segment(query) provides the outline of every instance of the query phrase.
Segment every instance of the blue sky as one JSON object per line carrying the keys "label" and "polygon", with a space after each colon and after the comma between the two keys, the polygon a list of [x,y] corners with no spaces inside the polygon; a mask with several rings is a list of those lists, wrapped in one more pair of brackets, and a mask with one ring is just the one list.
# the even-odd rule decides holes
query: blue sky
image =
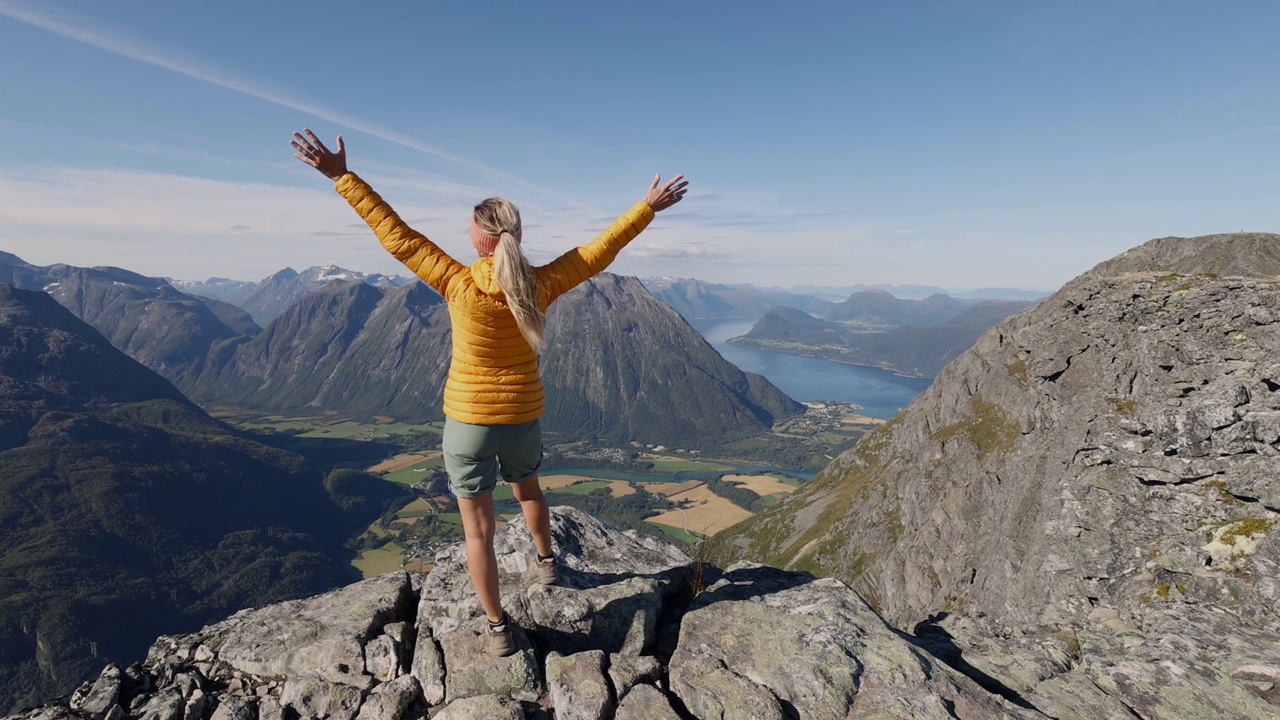
{"label": "blue sky", "polygon": [[0,168],[0,247],[36,264],[116,265],[153,275],[258,279],[279,269],[333,263],[368,272],[400,272],[325,179],[292,158],[288,135],[303,126],[346,138],[352,168],[371,181],[413,225],[464,260],[472,256],[465,234],[471,205],[490,194],[510,197],[523,208],[527,249],[536,263],[587,240],[640,196],[655,172],[687,174],[693,191],[631,245],[613,268],[618,272],[761,284],[930,283],[953,289],[993,286],[1051,289],[1105,259],[1154,237],[1248,230],[1280,232],[1280,185],[1275,168],[1280,136],[1280,58],[1273,48],[1280,2],[702,2],[665,4],[592,2],[256,2],[0,0],[0,128],[7,142]]}

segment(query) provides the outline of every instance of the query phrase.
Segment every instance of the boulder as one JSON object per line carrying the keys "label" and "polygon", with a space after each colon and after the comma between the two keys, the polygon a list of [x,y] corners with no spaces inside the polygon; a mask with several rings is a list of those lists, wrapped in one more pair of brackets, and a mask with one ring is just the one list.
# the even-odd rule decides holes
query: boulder
{"label": "boulder", "polygon": [[516,625],[512,627],[516,653],[506,657],[494,657],[489,650],[488,640],[479,629],[463,628],[445,633],[440,639],[442,652],[448,672],[445,678],[446,699],[449,703],[462,698],[493,694],[508,696],[518,700],[535,701],[541,696],[543,689],[540,667],[533,647],[524,631]]}
{"label": "boulder", "polygon": [[614,720],[680,720],[680,716],[673,710],[667,697],[661,690],[651,685],[641,684],[633,687],[625,694],[616,711]]}
{"label": "boulder", "polygon": [[610,654],[608,661],[608,674],[615,694],[617,698],[625,697],[632,687],[644,683],[652,684],[657,682],[663,675],[663,665],[656,657],[645,655],[618,654]]}
{"label": "boulder", "polygon": [[462,699],[452,702],[435,715],[433,720],[525,720],[526,716],[520,703],[508,697],[496,695],[484,695]]}
{"label": "boulder", "polygon": [[361,689],[341,683],[333,682],[321,676],[309,674],[300,674],[289,677],[285,682],[279,700],[286,708],[292,708],[300,717],[328,718],[332,720],[353,720],[359,711],[364,695]]}
{"label": "boulder", "polygon": [[382,634],[382,628],[390,623],[409,620],[413,617],[413,602],[409,580],[405,573],[397,572],[370,579],[311,598],[280,603],[255,610],[243,611],[198,633],[180,638],[164,638],[152,647],[149,663],[172,657],[185,662],[192,660],[198,651],[218,657],[211,679],[227,681],[237,672],[262,677],[287,676],[303,672],[320,672],[335,680],[345,680],[348,675],[360,676],[366,672],[365,644]]}
{"label": "boulder", "polygon": [[360,707],[356,720],[401,720],[414,702],[421,697],[421,691],[416,679],[410,675],[403,675],[374,689]]}
{"label": "boulder", "polygon": [[614,706],[612,694],[604,670],[605,654],[598,649],[565,656],[553,651],[546,657],[546,680],[552,706],[555,710],[557,720],[606,720],[611,717]]}
{"label": "boulder", "polygon": [[71,708],[90,717],[94,720],[102,720],[111,709],[116,707],[121,695],[123,680],[123,672],[118,665],[111,663],[104,668],[97,679],[92,684],[86,684],[73,693],[69,702]]}
{"label": "boulder", "polygon": [[738,564],[694,600],[683,620],[679,642],[669,666],[672,690],[699,719],[744,717],[748,707],[760,717],[846,718],[853,713],[898,712],[908,706],[916,718],[952,718],[964,710],[970,718],[1011,718],[1018,714],[962,675],[909,644],[842,582],[750,564]]}

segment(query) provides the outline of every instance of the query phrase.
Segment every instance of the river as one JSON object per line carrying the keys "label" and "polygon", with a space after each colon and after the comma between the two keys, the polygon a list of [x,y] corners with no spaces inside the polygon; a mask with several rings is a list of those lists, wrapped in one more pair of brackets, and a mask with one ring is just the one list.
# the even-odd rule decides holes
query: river
{"label": "river", "polygon": [[730,345],[727,340],[747,333],[755,323],[749,321],[705,321],[691,323],[723,357],[744,371],[757,373],[764,376],[797,401],[836,401],[856,403],[862,407],[862,413],[872,417],[889,419],[931,384],[931,379],[905,377],[884,369],[841,363],[825,359]]}

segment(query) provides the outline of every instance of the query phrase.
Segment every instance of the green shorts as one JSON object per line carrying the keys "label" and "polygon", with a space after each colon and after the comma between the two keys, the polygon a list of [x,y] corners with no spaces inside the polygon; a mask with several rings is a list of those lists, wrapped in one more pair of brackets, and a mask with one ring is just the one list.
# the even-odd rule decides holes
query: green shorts
{"label": "green shorts", "polygon": [[542,458],[542,435],[539,419],[515,425],[478,425],[465,423],[446,417],[442,443],[443,456],[451,491],[459,498],[475,498],[492,492],[496,486],[499,471],[506,482],[516,483],[527,479],[536,473]]}

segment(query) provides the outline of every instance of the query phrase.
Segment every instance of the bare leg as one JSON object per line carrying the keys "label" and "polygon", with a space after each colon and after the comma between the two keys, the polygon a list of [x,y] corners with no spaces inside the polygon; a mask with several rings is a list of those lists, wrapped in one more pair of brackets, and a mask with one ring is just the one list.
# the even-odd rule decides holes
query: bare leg
{"label": "bare leg", "polygon": [[497,563],[493,544],[496,527],[495,509],[491,492],[476,498],[458,498],[465,538],[469,574],[489,621],[494,623],[501,622],[504,616],[500,596]]}
{"label": "bare leg", "polygon": [[512,484],[514,497],[519,501],[538,554],[544,557],[549,556],[553,553],[549,519],[549,508],[540,486],[538,475],[536,473],[526,480]]}

